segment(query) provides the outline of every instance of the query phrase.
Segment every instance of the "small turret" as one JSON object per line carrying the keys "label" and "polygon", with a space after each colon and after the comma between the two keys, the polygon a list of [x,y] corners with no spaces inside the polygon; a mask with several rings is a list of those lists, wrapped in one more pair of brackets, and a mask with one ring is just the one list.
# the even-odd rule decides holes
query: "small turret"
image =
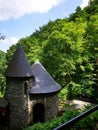
{"label": "small turret", "polygon": [[30,64],[29,64],[24,52],[21,46],[19,45],[10,63],[9,64],[7,69],[5,73],[6,81],[6,95],[5,95],[7,100],[9,101],[10,105],[10,123],[9,121],[10,129],[13,130],[18,130],[22,129],[30,123],[29,118],[30,120],[29,103],[29,96],[28,91],[29,93],[30,86],[33,81],[33,75],[32,70]]}

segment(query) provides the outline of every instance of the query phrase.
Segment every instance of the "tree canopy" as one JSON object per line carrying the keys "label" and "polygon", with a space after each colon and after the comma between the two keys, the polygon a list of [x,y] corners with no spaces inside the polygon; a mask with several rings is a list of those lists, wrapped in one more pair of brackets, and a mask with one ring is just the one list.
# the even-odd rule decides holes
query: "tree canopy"
{"label": "tree canopy", "polygon": [[53,77],[62,87],[63,89],[67,89],[68,91],[68,96],[69,98],[80,97],[95,98],[97,99],[97,95],[96,97],[95,96],[98,92],[98,1],[96,0],[91,0],[89,6],[85,7],[83,10],[79,7],[77,7],[76,12],[70,15],[68,18],[58,19],[54,21],[50,21],[45,25],[41,27],[28,37],[20,39],[18,43],[15,45],[11,46],[6,55],[7,60],[7,64],[9,62],[15,50],[17,45],[20,44],[22,45],[25,51],[29,61],[31,65],[37,60],[39,60]]}

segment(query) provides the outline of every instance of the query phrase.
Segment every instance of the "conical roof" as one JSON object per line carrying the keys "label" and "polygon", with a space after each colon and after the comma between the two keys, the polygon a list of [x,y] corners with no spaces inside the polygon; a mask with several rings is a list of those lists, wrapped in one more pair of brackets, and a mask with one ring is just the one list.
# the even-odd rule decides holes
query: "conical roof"
{"label": "conical roof", "polygon": [[29,93],[32,94],[41,94],[50,93],[57,92],[62,88],[60,86],[49,74],[39,61],[37,61],[37,63],[36,61],[32,67],[32,71],[35,77],[35,82],[32,87]]}
{"label": "conical roof", "polygon": [[33,76],[32,70],[30,64],[29,64],[25,55],[24,50],[23,50],[21,45],[18,45],[18,47],[15,53],[14,54],[14,55],[11,61],[8,66],[7,71],[6,69],[5,76],[8,77],[29,77]]}

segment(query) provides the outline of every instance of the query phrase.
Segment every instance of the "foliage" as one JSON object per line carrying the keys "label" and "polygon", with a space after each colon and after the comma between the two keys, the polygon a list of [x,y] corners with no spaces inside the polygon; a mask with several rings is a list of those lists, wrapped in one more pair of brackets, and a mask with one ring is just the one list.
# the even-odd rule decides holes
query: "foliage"
{"label": "foliage", "polygon": [[66,101],[67,100],[67,96],[68,92],[67,88],[63,88],[59,94],[59,98],[60,102],[59,100],[60,103],[62,100]]}
{"label": "foliage", "polygon": [[[50,21],[45,25],[41,27],[37,30],[30,36],[25,38],[20,39],[18,43],[15,45],[11,46],[6,55],[7,61],[7,65],[11,59],[12,56],[15,51],[18,44],[22,45],[25,52],[31,65],[37,60],[39,60],[51,75],[62,87],[62,88],[66,87],[67,95],[67,97],[71,99],[72,98],[78,97],[93,98],[97,100],[98,86],[98,4],[97,0],[91,0],[90,5],[84,8],[83,10],[79,7],[77,7],[76,12],[70,15],[68,18],[58,19],[54,21]],[[2,83],[2,78],[1,81]]]}
{"label": "foliage", "polygon": [[[56,118],[44,123],[39,123],[35,124],[32,126],[25,128],[23,129],[26,130],[45,130],[43,129],[47,130],[51,130],[62,124],[75,117],[87,110],[91,108],[91,106],[85,106],[85,108],[81,110],[66,110],[63,114],[63,115],[57,118]],[[92,128],[93,124],[94,126],[95,121],[97,121],[98,120],[98,116],[96,115],[98,115],[98,111],[97,111],[92,114],[86,117],[74,125],[80,128],[86,128],[84,127],[88,128]]]}
{"label": "foliage", "polygon": [[60,125],[68,120],[72,118],[77,114],[79,113],[76,111],[74,112],[69,110],[65,112],[65,114],[64,112],[62,116],[57,118],[53,119],[52,120],[45,123],[39,123],[35,124],[32,126],[28,128],[24,129],[25,130],[42,130],[46,129],[47,130],[51,130],[56,127]]}
{"label": "foliage", "polygon": [[0,97],[3,96],[3,95],[5,91],[5,78],[3,74],[4,74],[4,72],[6,65],[5,59],[6,55],[4,52],[0,51],[0,71],[1,69],[0,74]]}
{"label": "foliage", "polygon": [[81,7],[78,6],[76,9],[76,12],[71,14],[69,18],[67,19],[70,21],[75,21],[79,18],[81,18],[85,21],[89,21],[89,20],[92,15],[96,15],[97,12],[98,14],[98,1],[96,0],[90,0],[88,7],[87,5],[82,11]]}
{"label": "foliage", "polygon": [[84,44],[85,42],[84,46],[86,49],[86,54],[88,51],[89,57],[88,58],[91,63],[94,67],[93,73],[94,71],[95,75],[96,79],[95,77],[95,84],[96,82],[95,87],[95,94],[97,97],[98,93],[98,13],[95,15],[91,16],[89,21],[88,24],[87,29],[86,27],[86,32],[84,36],[85,37],[85,41]]}

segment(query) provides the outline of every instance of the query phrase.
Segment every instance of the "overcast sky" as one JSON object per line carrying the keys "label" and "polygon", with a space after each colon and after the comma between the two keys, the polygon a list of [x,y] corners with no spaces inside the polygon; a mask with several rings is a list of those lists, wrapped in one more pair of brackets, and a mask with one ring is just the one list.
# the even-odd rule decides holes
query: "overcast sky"
{"label": "overcast sky", "polygon": [[40,27],[48,23],[50,19],[52,21],[53,21],[59,18],[63,18],[68,17],[71,13],[75,12],[75,10],[79,5],[82,9],[83,8],[88,5],[89,0],[0,0],[0,33],[6,35],[6,39],[4,40],[0,40],[0,50],[6,52],[10,45],[17,43],[19,39],[30,35],[36,30]]}

